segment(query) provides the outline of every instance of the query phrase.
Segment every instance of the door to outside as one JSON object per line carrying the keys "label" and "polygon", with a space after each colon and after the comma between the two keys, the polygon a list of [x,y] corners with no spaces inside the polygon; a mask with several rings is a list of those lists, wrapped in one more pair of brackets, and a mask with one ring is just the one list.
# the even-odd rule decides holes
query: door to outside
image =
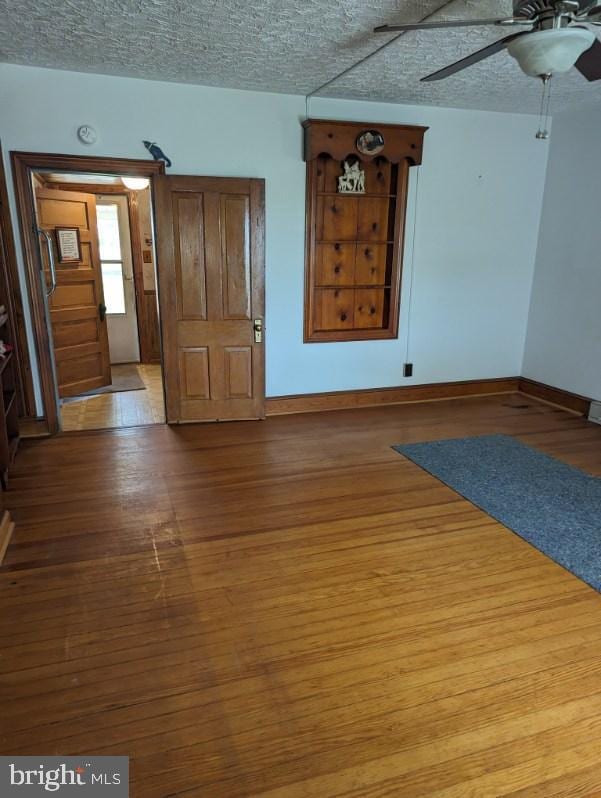
{"label": "door to outside", "polygon": [[[36,192],[37,224],[46,236],[47,246],[41,245],[46,285],[51,287],[53,266],[56,286],[49,298],[49,306],[59,397],[73,396],[111,383],[109,351],[96,221],[96,200],[93,194],[39,188]],[[57,244],[57,231],[61,228],[76,228],[79,234],[80,260],[61,260]],[[49,247],[53,255],[53,263],[49,257]]]}
{"label": "door to outside", "polygon": [[140,353],[132,256],[127,197],[119,195],[98,195],[96,201],[100,254],[107,321],[110,355],[110,362],[114,364],[140,362]]}
{"label": "door to outside", "polygon": [[264,314],[264,180],[161,176],[155,179],[160,303],[163,321],[164,367],[168,423],[264,418],[265,371],[263,318]]}

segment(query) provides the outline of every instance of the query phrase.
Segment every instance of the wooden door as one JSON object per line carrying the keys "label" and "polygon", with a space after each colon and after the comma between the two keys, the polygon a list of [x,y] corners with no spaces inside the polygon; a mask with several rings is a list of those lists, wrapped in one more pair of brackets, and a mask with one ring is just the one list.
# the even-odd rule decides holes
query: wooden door
{"label": "wooden door", "polygon": [[263,180],[162,176],[155,179],[159,286],[168,423],[264,418],[265,378],[264,331],[255,339],[255,325],[262,327],[264,312],[264,184]]}
{"label": "wooden door", "polygon": [[[53,246],[56,275],[56,289],[49,298],[49,306],[59,397],[73,396],[111,383],[110,359],[106,319],[103,312],[104,302],[96,217],[95,195],[42,188],[36,191],[37,223],[40,229],[48,233]],[[75,228],[79,230],[81,260],[74,262],[61,262],[57,245],[56,228]],[[48,253],[45,238],[40,235],[40,243],[47,286],[51,284]]]}

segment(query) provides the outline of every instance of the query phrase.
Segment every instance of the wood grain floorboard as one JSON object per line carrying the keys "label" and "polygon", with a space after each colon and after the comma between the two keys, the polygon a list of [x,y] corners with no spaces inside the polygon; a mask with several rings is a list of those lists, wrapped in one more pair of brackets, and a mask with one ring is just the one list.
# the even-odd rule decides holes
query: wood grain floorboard
{"label": "wood grain floorboard", "polygon": [[589,473],[601,476],[601,428],[551,406],[518,394],[280,417],[258,422],[80,432],[22,444],[6,500],[17,527],[0,573],[0,740],[2,754],[130,755],[133,798],[201,796],[292,798],[564,798],[601,796],[601,597],[585,584],[389,447],[394,444],[489,433],[507,433]]}

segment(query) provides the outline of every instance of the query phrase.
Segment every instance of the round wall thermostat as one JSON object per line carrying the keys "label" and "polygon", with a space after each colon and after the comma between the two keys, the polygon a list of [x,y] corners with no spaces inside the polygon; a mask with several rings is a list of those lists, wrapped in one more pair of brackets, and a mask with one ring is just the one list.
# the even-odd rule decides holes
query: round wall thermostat
{"label": "round wall thermostat", "polygon": [[85,124],[79,127],[77,131],[77,135],[79,139],[83,144],[90,145],[96,143],[98,137],[95,129],[91,125]]}

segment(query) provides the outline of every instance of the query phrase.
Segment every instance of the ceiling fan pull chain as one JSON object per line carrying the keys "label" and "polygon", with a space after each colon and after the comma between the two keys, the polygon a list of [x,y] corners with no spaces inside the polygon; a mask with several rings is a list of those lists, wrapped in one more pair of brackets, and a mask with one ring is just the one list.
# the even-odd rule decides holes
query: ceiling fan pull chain
{"label": "ceiling fan pull chain", "polygon": [[547,138],[549,135],[549,128],[550,112],[551,104],[552,82],[550,78],[547,85],[547,97],[545,117],[545,130],[547,133]]}
{"label": "ceiling fan pull chain", "polygon": [[549,138],[549,133],[547,127],[549,109],[550,89],[550,83],[551,75],[541,75],[541,78],[543,85],[539,115],[539,127],[535,137],[541,140],[545,140]]}
{"label": "ceiling fan pull chain", "polygon": [[543,128],[543,119],[544,107],[546,91],[546,83],[544,78],[541,79],[543,83],[539,113],[538,126],[538,130],[536,134],[536,138],[538,139],[542,138]]}

